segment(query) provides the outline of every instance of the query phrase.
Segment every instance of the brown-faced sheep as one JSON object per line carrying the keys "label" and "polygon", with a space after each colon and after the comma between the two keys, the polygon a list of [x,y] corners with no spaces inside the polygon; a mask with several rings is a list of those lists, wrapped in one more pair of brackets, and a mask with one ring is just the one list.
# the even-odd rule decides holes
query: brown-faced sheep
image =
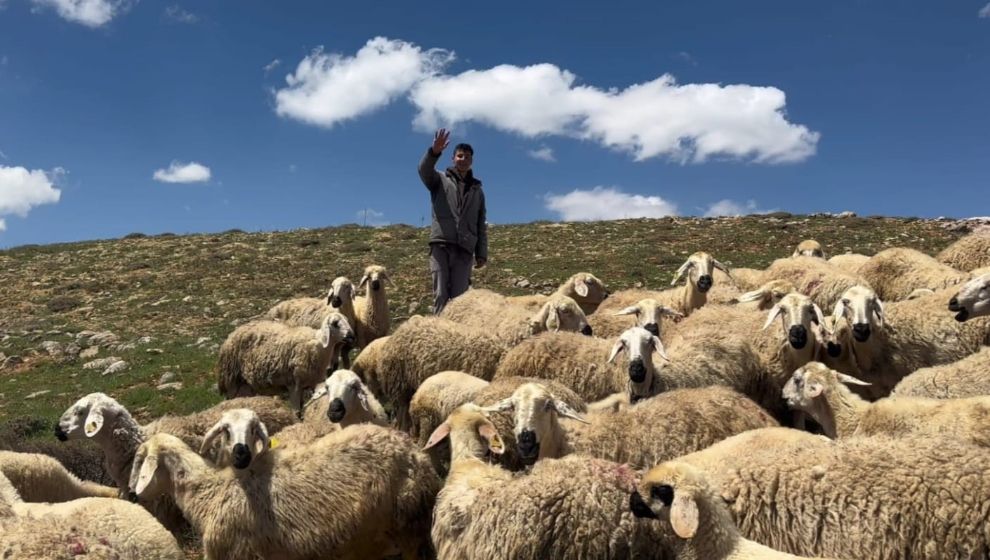
{"label": "brown-faced sheep", "polygon": [[918,288],[937,290],[958,284],[968,279],[969,275],[939,262],[933,258],[917,250],[908,248],[892,248],[877,253],[858,269],[858,273],[875,291],[882,300],[890,302],[904,300]]}

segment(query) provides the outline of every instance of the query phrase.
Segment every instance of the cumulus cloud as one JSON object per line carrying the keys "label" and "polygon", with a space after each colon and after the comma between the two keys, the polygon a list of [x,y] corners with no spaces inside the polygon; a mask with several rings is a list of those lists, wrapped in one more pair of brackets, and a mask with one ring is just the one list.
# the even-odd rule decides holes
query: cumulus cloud
{"label": "cumulus cloud", "polygon": [[102,27],[115,17],[127,11],[132,5],[132,0],[31,0],[37,9],[48,8],[53,8],[59,16],[68,21],[81,24],[93,28]]}
{"label": "cumulus cloud", "polygon": [[553,151],[550,147],[545,146],[541,146],[540,148],[533,150],[528,151],[528,155],[533,158],[539,160],[549,162],[556,162],[556,160]]}
{"label": "cumulus cloud", "polygon": [[[0,216],[11,215],[26,217],[31,208],[39,205],[57,203],[60,199],[61,191],[55,187],[57,179],[66,173],[61,167],[48,172],[41,170],[29,170],[23,167],[9,167],[0,165]],[[6,222],[0,217],[0,231],[6,230]]]}
{"label": "cumulus cloud", "polygon": [[153,179],[160,182],[169,183],[187,183],[206,182],[210,180],[211,176],[211,170],[207,167],[196,162],[184,163],[173,161],[167,169],[159,169],[154,172]]}
{"label": "cumulus cloud", "polygon": [[981,18],[990,18],[990,3],[989,3],[982,8],[979,10],[978,15]]}
{"label": "cumulus cloud", "polygon": [[360,224],[376,227],[388,225],[388,222],[384,219],[385,215],[383,213],[370,208],[359,210],[356,214],[358,220]]}
{"label": "cumulus cloud", "polygon": [[676,205],[658,196],[647,196],[626,193],[614,187],[599,186],[589,190],[575,190],[564,195],[550,194],[545,195],[545,208],[557,213],[563,221],[581,221],[606,220],[647,217],[656,218],[678,214]]}
{"label": "cumulus cloud", "polygon": [[174,4],[165,8],[165,16],[169,19],[176,22],[189,24],[193,24],[199,21],[199,16],[185,10],[181,6]]}
{"label": "cumulus cloud", "polygon": [[757,203],[753,200],[749,200],[744,203],[739,202],[728,199],[724,199],[710,205],[703,216],[708,217],[731,216],[741,216],[755,214],[763,214],[774,211],[759,209]]}
{"label": "cumulus cloud", "polygon": [[286,78],[287,86],[275,92],[276,114],[312,124],[327,127],[369,113],[386,105],[409,90],[414,84],[438,72],[453,59],[453,54],[448,51],[437,49],[426,50],[407,42],[378,37],[368,41],[353,57],[316,50],[300,62],[295,71]]}

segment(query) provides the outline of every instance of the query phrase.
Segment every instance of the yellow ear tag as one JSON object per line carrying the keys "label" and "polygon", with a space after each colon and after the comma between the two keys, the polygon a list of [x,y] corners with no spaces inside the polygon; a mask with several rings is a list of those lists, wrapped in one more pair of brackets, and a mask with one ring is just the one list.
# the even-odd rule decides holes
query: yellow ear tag
{"label": "yellow ear tag", "polygon": [[97,428],[97,426],[95,422],[90,422],[90,423],[86,425],[85,432],[88,434],[94,433]]}
{"label": "yellow ear tag", "polygon": [[504,450],[504,443],[498,435],[495,435],[491,438],[489,446],[492,451],[498,453],[502,453]]}
{"label": "yellow ear tag", "polygon": [[269,440],[269,448],[272,449],[276,448],[279,444],[279,442],[276,438],[272,437]]}

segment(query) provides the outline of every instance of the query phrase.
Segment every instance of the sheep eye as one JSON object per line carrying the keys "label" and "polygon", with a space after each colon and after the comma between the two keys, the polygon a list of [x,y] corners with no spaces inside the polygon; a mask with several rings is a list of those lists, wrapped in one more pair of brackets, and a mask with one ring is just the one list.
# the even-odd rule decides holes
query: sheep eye
{"label": "sheep eye", "polygon": [[654,486],[651,490],[651,497],[661,501],[664,505],[669,507],[672,503],[674,496],[674,489],[669,485],[660,485],[658,486]]}
{"label": "sheep eye", "polygon": [[339,325],[339,320],[333,320],[331,323],[332,327],[337,328],[339,328],[340,324]]}
{"label": "sheep eye", "polygon": [[842,299],[842,303],[845,305],[850,305],[850,301],[851,300],[843,298],[845,299]]}

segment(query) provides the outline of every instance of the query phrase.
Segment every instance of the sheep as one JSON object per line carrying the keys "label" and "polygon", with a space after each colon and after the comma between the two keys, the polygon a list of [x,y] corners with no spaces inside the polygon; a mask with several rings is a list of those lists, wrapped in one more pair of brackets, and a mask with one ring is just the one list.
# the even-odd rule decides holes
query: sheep
{"label": "sheep", "polygon": [[334,359],[334,349],[337,344],[352,345],[355,339],[354,331],[341,313],[332,312],[325,317],[322,327],[318,330],[303,326],[291,327],[274,321],[260,321],[245,324],[234,330],[220,347],[217,367],[219,392],[229,398],[259,394],[279,394],[287,390],[290,402],[297,411],[302,409],[303,392],[324,381],[327,368]]}
{"label": "sheep", "polygon": [[968,274],[956,270],[915,249],[905,248],[893,248],[879,252],[860,267],[858,274],[874,288],[878,296],[885,301],[898,301],[907,298],[915,289],[924,288],[935,290],[959,284],[968,278]]}
{"label": "sheep", "polygon": [[[267,319],[277,320],[291,326],[306,326],[316,329],[320,328],[328,314],[335,311],[341,313],[347,320],[350,327],[356,330],[356,314],[354,308],[354,286],[348,278],[341,276],[333,280],[330,289],[326,298],[299,298],[281,301],[262,316]],[[345,368],[350,367],[350,347],[340,343],[339,347],[335,349],[334,355],[339,357]],[[332,363],[331,371],[336,369]]]}
{"label": "sheep", "polygon": [[87,481],[81,481],[54,458],[46,455],[31,453],[21,453],[0,450],[0,474],[5,475],[17,490],[23,500],[29,502],[63,502],[86,497],[95,497],[114,498],[119,496],[118,489]]}
{"label": "sheep", "polygon": [[311,400],[323,400],[327,402],[327,418],[333,423],[337,424],[342,428],[355,424],[364,423],[371,423],[383,426],[387,425],[387,417],[383,408],[377,399],[352,370],[337,370],[314,393]]}
{"label": "sheep", "polygon": [[[633,400],[651,396],[664,390],[661,379],[655,374],[656,370],[652,355],[666,356],[664,346],[658,337],[641,327],[631,327],[614,342],[567,333],[549,333],[526,341],[507,352],[498,365],[493,380],[511,377],[532,377],[557,381],[574,391],[587,402],[599,400],[620,391],[628,392]],[[629,359],[623,367],[614,363],[620,351]]]}
{"label": "sheep", "polygon": [[948,306],[949,310],[957,313],[955,317],[957,321],[965,323],[968,319],[990,315],[990,272],[975,277],[964,284],[950,300]]}
{"label": "sheep", "polygon": [[676,538],[671,538],[668,545],[678,560],[800,560],[797,556],[777,551],[741,536],[724,502],[710,486],[705,475],[690,464],[678,461],[671,461],[652,468],[642,479],[637,488],[630,496],[629,503],[630,509],[638,519],[658,519],[665,523],[669,523]]}
{"label": "sheep", "polygon": [[986,426],[985,418],[990,417],[990,396],[943,400],[914,397],[891,397],[869,403],[852,393],[843,383],[860,384],[864,382],[828,368],[823,364],[814,362],[796,370],[784,389],[783,394],[789,405],[809,413],[823,428],[826,435],[835,438],[844,438],[856,435],[888,434],[894,436],[916,435],[947,436],[983,446],[990,446],[990,427]]}
{"label": "sheep", "polygon": [[854,275],[858,274],[859,268],[869,261],[870,257],[866,255],[855,253],[847,253],[836,255],[826,260],[829,264],[843,272]]}
{"label": "sheep", "polygon": [[833,267],[821,259],[802,256],[779,259],[775,260],[766,270],[763,276],[763,281],[778,280],[789,280],[797,287],[797,291],[810,297],[821,309],[832,309],[845,290],[855,285],[869,286],[868,282],[859,275],[847,273]]}
{"label": "sheep", "polygon": [[714,276],[716,287],[723,282],[723,275],[725,279],[735,283],[736,287],[742,290],[752,290],[764,283],[763,277],[764,271],[759,269],[740,267],[733,267],[731,277],[716,272]]}
{"label": "sheep", "polygon": [[747,398],[729,388],[717,386],[698,389],[683,389],[666,392],[616,412],[593,413],[583,417],[539,383],[527,383],[520,386],[508,397],[490,406],[482,407],[483,412],[513,412],[513,431],[521,461],[531,464],[539,459],[556,458],[573,453],[629,464],[636,468],[646,468],[661,461],[704,448],[724,438],[747,430],[778,425],[764,410]]}
{"label": "sheep", "polygon": [[596,313],[589,316],[588,321],[595,335],[604,338],[612,338],[621,335],[630,325],[626,316],[634,315],[634,325],[642,327],[649,331],[655,336],[660,336],[661,317],[668,317],[676,320],[684,317],[681,313],[650,298],[646,298],[633,305],[610,314],[602,314]]}
{"label": "sheep", "polygon": [[407,435],[379,426],[361,423],[330,434],[307,446],[261,454],[244,470],[217,470],[177,438],[166,434],[155,434],[137,450],[129,486],[136,496],[147,499],[169,493],[201,536],[206,560],[260,556],[264,558],[297,559],[323,557],[359,559],[381,557],[397,548],[406,557],[415,557],[423,548],[439,480],[426,456],[415,448]]}
{"label": "sheep", "polygon": [[784,427],[769,427],[750,430],[728,437],[704,449],[677,457],[678,461],[688,463],[709,475],[711,482],[720,481],[718,475],[734,468],[736,464],[745,462],[747,456],[757,450],[762,454],[775,453],[796,453],[811,449],[819,449],[836,445],[835,441],[824,435],[813,434],[803,430]]}
{"label": "sheep", "polygon": [[990,453],[985,449],[954,440],[925,438],[896,439],[874,436],[840,441],[832,445],[794,446],[732,456],[730,461],[712,463],[709,479],[717,479],[720,493],[743,537],[792,554],[885,560],[907,560],[921,558],[983,558],[990,547],[990,511],[984,506],[990,491],[990,470],[986,466]]}
{"label": "sheep", "polygon": [[[381,371],[381,360],[382,352],[391,336],[386,336],[376,339],[363,348],[355,358],[350,368],[363,380],[368,384],[369,376],[374,376]],[[412,317],[405,322],[410,324],[413,320]],[[413,316],[419,320],[420,316]]]}
{"label": "sheep", "polygon": [[[585,272],[580,272],[573,275],[566,281],[558,287],[554,294],[567,296],[575,300],[587,316],[594,313],[598,307],[609,295],[604,283],[592,274]],[[548,296],[537,294],[522,296],[512,296],[507,298],[509,303],[520,306],[531,311],[538,311],[547,300]]]}
{"label": "sheep", "polygon": [[420,446],[424,446],[433,430],[445,420],[455,408],[467,402],[471,402],[478,393],[489,385],[488,381],[461,371],[443,371],[426,378],[416,390],[409,404],[409,413],[412,420],[410,433]]}
{"label": "sheep", "polygon": [[625,290],[614,293],[600,306],[596,313],[611,312],[633,305],[643,299],[652,298],[686,316],[705,305],[708,299],[707,294],[714,284],[713,275],[715,270],[723,271],[730,280],[732,276],[727,267],[706,252],[695,252],[678,268],[671,285],[676,285],[682,278],[686,281],[684,287],[679,289],[670,289],[660,292],[641,290]]}
{"label": "sheep", "polygon": [[941,251],[936,257],[938,261],[962,271],[972,271],[979,268],[990,266],[990,231],[981,231],[962,237]]}
{"label": "sheep", "polygon": [[980,351],[956,362],[920,369],[904,377],[893,389],[891,396],[905,397],[909,396],[942,399],[951,399],[990,395],[990,378],[987,374],[990,369],[990,347],[983,347]]}
{"label": "sheep", "polygon": [[628,509],[628,496],[638,483],[637,474],[627,466],[596,459],[580,457],[541,461],[526,476],[515,477],[500,467],[487,464],[482,459],[486,454],[500,454],[505,447],[495,427],[475,405],[469,403],[457,409],[429,438],[428,448],[449,436],[452,457],[451,470],[437,499],[431,536],[439,560],[511,558],[521,560],[580,558],[620,558],[661,559],[667,557],[660,548],[661,538],[656,529],[637,523]]}
{"label": "sheep", "polygon": [[391,328],[387,294],[385,288],[385,283],[392,283],[385,267],[377,265],[370,265],[365,268],[364,273],[357,288],[365,288],[366,295],[356,297],[353,304],[356,322],[356,343],[352,345],[358,348],[364,348],[374,340],[387,335]]}
{"label": "sheep", "polygon": [[797,290],[790,281],[784,280],[772,280],[751,291],[742,294],[727,303],[733,303],[743,309],[751,309],[765,311],[770,309],[779,302],[786,295]]}
{"label": "sheep", "polygon": [[825,260],[825,255],[822,246],[817,240],[810,239],[799,242],[792,255],[794,257],[798,257],[803,256],[817,258]]}
{"label": "sheep", "polygon": [[24,502],[8,479],[0,472],[0,557],[40,560],[45,559],[67,559],[82,555],[87,557],[126,560],[181,560],[183,555],[174,537],[149,514],[139,506],[114,498],[87,497],[54,504]]}
{"label": "sheep", "polygon": [[543,324],[545,321],[547,330],[555,330],[578,331],[588,335],[593,332],[584,313],[572,298],[562,295],[554,295],[546,299],[545,303],[535,314],[522,307],[510,304],[507,298],[490,290],[480,289],[471,289],[449,302],[441,312],[440,317],[469,327],[488,330],[507,345],[512,346],[531,335],[544,330]]}

